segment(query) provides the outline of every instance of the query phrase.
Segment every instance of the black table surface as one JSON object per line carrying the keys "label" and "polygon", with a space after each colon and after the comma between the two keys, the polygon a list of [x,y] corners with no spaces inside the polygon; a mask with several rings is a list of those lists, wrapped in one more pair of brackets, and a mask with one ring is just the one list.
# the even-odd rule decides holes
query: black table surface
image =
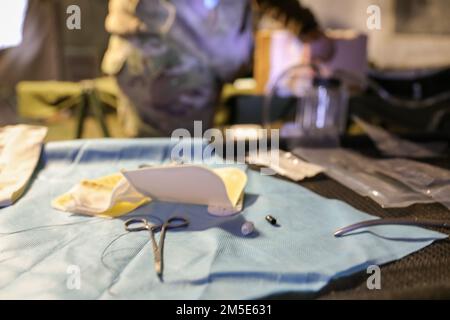
{"label": "black table surface", "polygon": [[[298,294],[286,294],[268,298],[297,299],[413,299],[450,299],[450,238],[435,243],[415,253],[381,267],[381,290],[368,290],[367,285],[367,280],[370,275],[365,271],[348,277],[334,280],[319,293],[310,295]],[[450,222],[450,210],[439,204],[418,204],[406,208],[384,209],[371,199],[363,197],[324,175],[320,175],[314,178],[300,182],[299,185],[327,198],[338,199],[346,202],[357,209],[382,218],[417,218],[438,219]],[[343,146],[369,155],[379,157],[380,155],[372,145],[355,140],[357,144],[349,143]],[[450,154],[448,153],[442,157],[434,159],[419,160],[439,167],[450,169]],[[443,229],[433,229],[450,235],[450,231]]]}

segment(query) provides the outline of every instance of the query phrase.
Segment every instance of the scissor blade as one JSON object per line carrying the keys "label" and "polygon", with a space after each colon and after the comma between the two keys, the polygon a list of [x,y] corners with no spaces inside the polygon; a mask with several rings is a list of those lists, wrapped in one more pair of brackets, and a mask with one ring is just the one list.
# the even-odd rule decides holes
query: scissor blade
{"label": "scissor blade", "polygon": [[162,272],[161,263],[159,262],[155,262],[155,269],[156,273],[161,280],[162,278]]}
{"label": "scissor blade", "polygon": [[159,248],[156,250],[154,250],[154,266],[156,273],[160,279],[161,281],[162,277],[162,258],[160,249]]}

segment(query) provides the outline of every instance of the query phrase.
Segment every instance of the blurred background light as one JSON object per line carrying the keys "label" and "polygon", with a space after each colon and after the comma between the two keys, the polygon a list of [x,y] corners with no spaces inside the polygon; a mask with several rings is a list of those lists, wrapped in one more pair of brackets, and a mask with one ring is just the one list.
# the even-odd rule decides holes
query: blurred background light
{"label": "blurred background light", "polygon": [[213,9],[219,4],[220,0],[203,0],[204,4],[205,7],[209,9]]}
{"label": "blurred background light", "polygon": [[0,21],[0,50],[5,48],[18,46],[22,41],[22,31],[26,13],[27,8],[28,0],[1,0]]}

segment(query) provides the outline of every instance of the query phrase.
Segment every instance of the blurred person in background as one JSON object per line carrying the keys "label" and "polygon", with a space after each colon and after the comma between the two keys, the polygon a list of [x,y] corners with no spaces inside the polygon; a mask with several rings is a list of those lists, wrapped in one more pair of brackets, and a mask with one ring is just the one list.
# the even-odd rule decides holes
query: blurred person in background
{"label": "blurred person in background", "polygon": [[296,0],[277,1],[271,0],[110,0],[106,28],[112,36],[102,66],[105,73],[116,76],[121,91],[118,110],[119,118],[126,133],[131,136],[170,136],[175,129],[184,128],[193,133],[194,121],[202,121],[204,131],[211,126],[216,106],[223,84],[234,80],[251,62],[253,49],[253,36],[257,20],[263,16],[268,16],[280,22],[299,37],[303,41],[311,44],[312,61],[328,61],[333,55],[333,42],[325,36],[311,11],[304,7]]}

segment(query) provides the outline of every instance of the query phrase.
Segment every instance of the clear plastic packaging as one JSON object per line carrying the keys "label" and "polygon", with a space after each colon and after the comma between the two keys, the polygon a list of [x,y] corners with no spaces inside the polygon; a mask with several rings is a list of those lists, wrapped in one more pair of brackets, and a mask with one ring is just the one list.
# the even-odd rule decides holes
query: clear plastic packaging
{"label": "clear plastic packaging", "polygon": [[[382,208],[390,208],[407,207],[414,204],[421,203],[432,203],[438,200],[426,194],[421,192],[416,188],[411,187],[412,180],[406,183],[399,177],[403,174],[395,171],[395,175],[389,171],[394,165],[399,167],[400,172],[409,168],[397,164],[389,164],[383,160],[378,160],[372,159],[351,151],[340,148],[332,149],[312,149],[298,148],[293,153],[308,161],[321,166],[325,168],[325,173],[333,179],[359,194],[370,198],[379,204]],[[440,196],[439,199],[446,198]]]}
{"label": "clear plastic packaging", "polygon": [[[247,158],[248,163],[267,167],[273,171],[273,174],[277,173],[294,181],[301,181],[307,178],[311,178],[323,172],[323,168],[314,164],[305,162],[295,156],[291,153],[278,150],[275,152],[272,150],[271,154],[258,152],[250,153]],[[271,173],[270,171],[266,171],[266,173]]]}
{"label": "clear plastic packaging", "polygon": [[389,160],[381,160],[377,161],[376,170],[392,178],[400,181],[412,189],[431,198],[436,202],[438,202],[450,209],[450,171],[426,164],[404,159],[393,159]]}
{"label": "clear plastic packaging", "polygon": [[440,155],[448,146],[444,143],[436,143],[420,144],[411,142],[400,138],[379,127],[370,124],[357,117],[353,117],[354,121],[363,129],[374,142],[379,150],[388,156],[399,157],[418,158],[428,158],[439,157]]}

